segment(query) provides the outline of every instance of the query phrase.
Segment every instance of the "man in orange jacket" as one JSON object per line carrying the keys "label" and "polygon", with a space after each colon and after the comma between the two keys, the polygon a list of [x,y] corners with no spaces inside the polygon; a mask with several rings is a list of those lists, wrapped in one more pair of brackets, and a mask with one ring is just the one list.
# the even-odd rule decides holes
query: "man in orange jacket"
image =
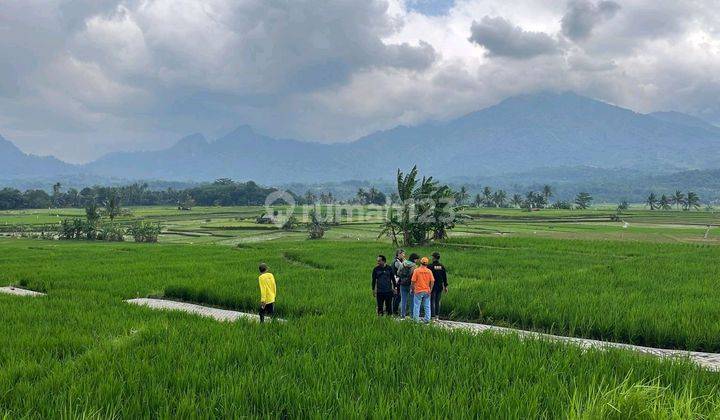
{"label": "man in orange jacket", "polygon": [[427,266],[430,261],[426,256],[421,259],[421,266],[414,270],[412,275],[411,286],[412,293],[414,294],[413,311],[413,321],[419,321],[421,304],[424,311],[424,322],[429,323],[431,319],[431,304],[430,299],[431,293],[434,283],[434,277],[432,272]]}

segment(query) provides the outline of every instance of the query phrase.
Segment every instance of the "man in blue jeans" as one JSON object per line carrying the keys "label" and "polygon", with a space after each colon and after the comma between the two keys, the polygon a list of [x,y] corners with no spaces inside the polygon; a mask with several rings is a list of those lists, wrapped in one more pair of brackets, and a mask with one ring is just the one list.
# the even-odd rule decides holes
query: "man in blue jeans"
{"label": "man in blue jeans", "polygon": [[412,274],[416,267],[416,263],[419,258],[418,254],[412,253],[409,258],[410,259],[404,261],[401,268],[398,272],[400,293],[401,300],[400,303],[400,317],[404,319],[407,315],[412,316],[413,314],[413,298],[411,290],[411,284]]}
{"label": "man in blue jeans", "polygon": [[422,306],[424,313],[424,323],[430,323],[431,319],[431,307],[430,298],[434,283],[434,278],[433,274],[427,266],[430,261],[426,256],[421,259],[421,266],[416,268],[412,275],[411,282],[412,286],[411,287],[414,294],[413,315],[413,321],[419,321],[420,311]]}
{"label": "man in blue jeans", "polygon": [[406,257],[403,249],[397,249],[395,253],[395,258],[392,264],[392,268],[395,278],[395,287],[392,308],[392,312],[395,316],[399,315],[400,311],[400,306],[401,298],[399,281],[400,281],[399,273],[403,266]]}

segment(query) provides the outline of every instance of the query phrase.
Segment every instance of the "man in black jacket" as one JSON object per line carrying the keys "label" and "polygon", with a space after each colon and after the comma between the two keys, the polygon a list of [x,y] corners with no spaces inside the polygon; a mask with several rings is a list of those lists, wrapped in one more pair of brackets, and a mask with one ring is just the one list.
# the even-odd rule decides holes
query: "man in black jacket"
{"label": "man in black jacket", "polygon": [[439,316],[440,304],[442,293],[448,291],[448,285],[446,269],[442,263],[440,263],[440,255],[437,251],[432,254],[433,260],[429,267],[433,274],[434,279],[434,283],[431,295],[431,315],[437,319]]}
{"label": "man in black jacket", "polygon": [[377,301],[377,311],[378,315],[392,315],[392,302],[396,287],[395,276],[392,268],[387,265],[386,257],[380,254],[377,258],[377,266],[373,269],[372,276],[372,289]]}

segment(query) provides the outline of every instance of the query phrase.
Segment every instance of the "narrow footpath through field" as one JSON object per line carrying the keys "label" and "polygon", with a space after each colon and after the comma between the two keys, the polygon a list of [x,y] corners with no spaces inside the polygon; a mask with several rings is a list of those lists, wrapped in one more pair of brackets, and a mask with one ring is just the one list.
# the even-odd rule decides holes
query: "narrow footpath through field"
{"label": "narrow footpath through field", "polygon": [[15,287],[11,286],[7,286],[5,287],[0,287],[0,293],[8,294],[12,295],[21,296],[27,296],[34,297],[43,296],[46,294],[30,290]]}
{"label": "narrow footpath through field", "polygon": [[585,348],[607,349],[611,348],[624,349],[663,358],[687,358],[700,366],[709,370],[720,371],[720,354],[681,350],[663,349],[589,339],[573,337],[562,336],[523,330],[473,323],[441,320],[434,322],[434,325],[451,330],[464,330],[476,333],[480,333],[489,331],[500,334],[516,334],[522,338],[539,339],[570,344]]}
{"label": "narrow footpath through field", "polygon": [[[605,349],[614,348],[627,350],[663,358],[687,358],[700,366],[709,370],[720,371],[720,354],[679,350],[653,348],[628,344],[572,337],[560,336],[549,334],[475,323],[442,320],[432,322],[435,326],[451,330],[462,330],[476,333],[491,332],[501,334],[516,334],[522,338],[545,340],[564,343],[586,348]],[[175,310],[212,318],[222,322],[232,322],[242,318],[259,322],[259,315],[215,308],[189,303],[162,299],[144,298],[126,300],[131,304],[146,306],[154,309]]]}
{"label": "narrow footpath through field", "polygon": [[128,303],[142,306],[146,306],[153,309],[170,310],[180,311],[212,318],[218,321],[225,322],[233,322],[241,318],[260,322],[258,315],[234,311],[215,308],[194,304],[163,299],[144,298],[128,299]]}

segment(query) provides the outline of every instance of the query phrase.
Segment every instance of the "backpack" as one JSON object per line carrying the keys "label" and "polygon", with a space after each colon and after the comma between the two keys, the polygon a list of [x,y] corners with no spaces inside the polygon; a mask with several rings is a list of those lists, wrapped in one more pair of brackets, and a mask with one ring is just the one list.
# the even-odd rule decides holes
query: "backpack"
{"label": "backpack", "polygon": [[407,286],[411,284],[412,269],[413,268],[405,265],[404,264],[400,270],[398,270],[399,284],[405,286]]}
{"label": "backpack", "polygon": [[[391,266],[393,273],[394,276],[398,277],[398,273],[399,271],[397,267],[397,264],[399,261],[398,257],[397,259],[396,257]],[[399,263],[402,264],[402,262]]]}

